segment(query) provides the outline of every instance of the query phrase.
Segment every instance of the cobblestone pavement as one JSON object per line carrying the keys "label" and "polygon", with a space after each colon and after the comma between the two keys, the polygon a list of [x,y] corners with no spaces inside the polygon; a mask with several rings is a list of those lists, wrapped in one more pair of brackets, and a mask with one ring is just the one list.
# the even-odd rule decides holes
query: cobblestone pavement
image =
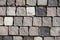
{"label": "cobblestone pavement", "polygon": [[0,40],[60,40],[60,0],[0,0]]}

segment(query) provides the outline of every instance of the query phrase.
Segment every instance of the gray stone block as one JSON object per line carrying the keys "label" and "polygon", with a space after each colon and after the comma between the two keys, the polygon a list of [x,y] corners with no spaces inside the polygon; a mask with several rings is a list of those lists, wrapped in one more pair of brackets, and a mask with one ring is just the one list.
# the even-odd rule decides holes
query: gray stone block
{"label": "gray stone block", "polygon": [[60,27],[52,27],[50,31],[51,36],[60,36]]}
{"label": "gray stone block", "polygon": [[48,0],[48,6],[57,6],[57,2],[58,4],[57,0]]}
{"label": "gray stone block", "polygon": [[32,26],[32,17],[24,17],[23,24],[23,26]]}
{"label": "gray stone block", "polygon": [[12,37],[13,36],[4,36],[3,40],[13,40]]}
{"label": "gray stone block", "polygon": [[6,5],[6,0],[0,0],[0,5],[3,5],[1,6]]}
{"label": "gray stone block", "polygon": [[22,22],[23,18],[21,17],[14,17],[14,26],[22,26]]}
{"label": "gray stone block", "polygon": [[47,16],[56,16],[56,10],[57,12],[56,8],[57,7],[47,7]]}
{"label": "gray stone block", "polygon": [[[0,16],[6,16],[6,7],[0,7]],[[1,4],[2,4],[2,3],[1,2]]]}
{"label": "gray stone block", "polygon": [[41,17],[33,17],[33,26],[41,26],[42,21],[41,23]]}
{"label": "gray stone block", "polygon": [[42,37],[34,37],[34,40],[42,40]]}
{"label": "gray stone block", "polygon": [[53,37],[44,37],[44,40],[55,40],[55,38]]}
{"label": "gray stone block", "polygon": [[16,6],[20,5],[18,6],[24,6],[25,4],[25,0],[16,0]]}
{"label": "gray stone block", "polygon": [[35,38],[31,37],[24,37],[24,40],[33,40]]}
{"label": "gray stone block", "polygon": [[22,37],[18,36],[13,36],[13,40],[22,40]]}
{"label": "gray stone block", "polygon": [[53,17],[53,26],[60,26],[60,17]]}
{"label": "gray stone block", "polygon": [[0,35],[8,35],[8,27],[2,26],[0,28]]}
{"label": "gray stone block", "polygon": [[16,8],[14,7],[7,7],[7,15],[10,16],[15,16],[16,15],[15,12]]}
{"label": "gray stone block", "polygon": [[36,0],[26,0],[27,4],[28,5],[35,6],[36,4]]}
{"label": "gray stone block", "polygon": [[0,36],[0,40],[2,40],[2,36]]}
{"label": "gray stone block", "polygon": [[28,27],[20,27],[20,35],[25,36],[23,35],[28,35]]}
{"label": "gray stone block", "polygon": [[60,40],[60,37],[55,37],[55,40]]}
{"label": "gray stone block", "polygon": [[18,27],[9,27],[9,35],[18,35]]}
{"label": "gray stone block", "polygon": [[30,36],[34,36],[38,35],[38,27],[30,27],[29,30],[29,34]]}
{"label": "gray stone block", "polygon": [[37,7],[36,10],[36,16],[46,16],[46,12],[47,12],[45,7]]}
{"label": "gray stone block", "polygon": [[8,5],[11,6],[9,5],[15,6],[15,0],[7,0],[7,5]]}
{"label": "gray stone block", "polygon": [[38,5],[47,5],[47,0],[38,0]]}
{"label": "gray stone block", "polygon": [[58,7],[57,10],[57,16],[60,16],[60,7]]}
{"label": "gray stone block", "polygon": [[43,17],[43,26],[47,26],[51,27],[51,17]]}
{"label": "gray stone block", "polygon": [[49,36],[50,35],[49,32],[50,31],[49,28],[40,27],[38,30],[38,34],[41,36]]}
{"label": "gray stone block", "polygon": [[26,16],[27,15],[26,10],[26,8],[24,7],[18,7],[17,10],[16,15],[19,16]]}

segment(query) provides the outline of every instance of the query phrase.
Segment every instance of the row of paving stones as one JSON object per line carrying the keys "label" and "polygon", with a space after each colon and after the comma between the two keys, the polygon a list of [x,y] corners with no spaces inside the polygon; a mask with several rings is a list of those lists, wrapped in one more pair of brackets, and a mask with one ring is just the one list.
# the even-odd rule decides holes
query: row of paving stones
{"label": "row of paving stones", "polygon": [[16,35],[19,36],[17,35],[24,36],[44,36],[42,37],[49,36],[60,36],[60,27],[50,27],[52,28],[46,27],[20,27],[20,28],[16,26],[11,26],[7,27],[5,26],[1,26],[0,29],[0,35],[14,35],[12,36]]}
{"label": "row of paving stones", "polygon": [[60,26],[60,17],[52,17],[54,18],[50,17],[0,17],[0,25],[11,26],[46,26],[50,27],[55,26]]}
{"label": "row of paving stones", "polygon": [[[4,37],[0,36],[0,40],[3,40],[1,39],[6,40],[43,40],[43,38],[41,37],[27,37],[15,36],[11,37],[13,36],[2,36]],[[44,40],[60,40],[60,37],[44,37]]]}
{"label": "row of paving stones", "polygon": [[[0,0],[0,5],[7,5],[5,4],[15,6],[16,4],[16,6],[20,5],[19,6],[27,5],[36,6],[36,3],[38,5],[42,5],[47,6],[45,5],[52,6],[58,6],[59,5],[60,7],[60,0]],[[6,4],[6,2],[7,2],[7,3]]]}
{"label": "row of paving stones", "polygon": [[16,7],[18,8],[14,7],[0,7],[0,16],[60,16],[60,7],[55,8],[57,7],[36,7],[36,10],[35,7]]}

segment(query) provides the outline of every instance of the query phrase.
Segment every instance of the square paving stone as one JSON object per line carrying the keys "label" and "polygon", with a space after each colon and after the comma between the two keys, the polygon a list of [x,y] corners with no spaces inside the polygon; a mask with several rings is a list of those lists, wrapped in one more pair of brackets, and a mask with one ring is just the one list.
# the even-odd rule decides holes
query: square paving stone
{"label": "square paving stone", "polygon": [[58,4],[57,0],[48,0],[48,6],[57,6],[57,2]]}
{"label": "square paving stone", "polygon": [[22,40],[22,37],[18,36],[13,36],[13,40]]}
{"label": "square paving stone", "polygon": [[14,6],[15,6],[15,0],[7,0],[7,5],[11,6],[9,5]]}
{"label": "square paving stone", "polygon": [[6,0],[0,0],[0,5],[3,5],[1,6],[6,5]]}
{"label": "square paving stone", "polygon": [[60,26],[60,17],[53,17],[53,26]]}
{"label": "square paving stone", "polygon": [[35,7],[27,7],[27,16],[34,16],[35,14]]}
{"label": "square paving stone", "polygon": [[60,36],[60,27],[52,27],[50,31],[51,36]]}
{"label": "square paving stone", "polygon": [[47,16],[56,16],[56,10],[57,12],[56,8],[57,7],[47,7]]}
{"label": "square paving stone", "polygon": [[16,8],[14,7],[7,7],[7,15],[10,16],[15,16],[15,12]]}
{"label": "square paving stone", "polygon": [[18,27],[9,27],[9,35],[18,35]]}
{"label": "square paving stone", "polygon": [[26,0],[27,4],[28,5],[35,6],[36,4],[36,0]]}
{"label": "square paving stone", "polygon": [[58,7],[57,10],[57,16],[60,16],[60,7]]}
{"label": "square paving stone", "polygon": [[43,17],[43,26],[47,26],[51,27],[51,17]]}
{"label": "square paving stone", "polygon": [[44,37],[44,40],[55,40],[54,37]]}
{"label": "square paving stone", "polygon": [[28,27],[20,27],[20,35],[25,36],[23,35],[28,35]]}
{"label": "square paving stone", "polygon": [[41,23],[41,17],[33,17],[33,26],[41,26],[42,21]]}
{"label": "square paving stone", "polygon": [[0,17],[0,25],[3,25],[3,17]]}
{"label": "square paving stone", "polygon": [[41,36],[49,36],[50,35],[49,32],[50,31],[49,28],[41,27],[38,29],[38,34]]}
{"label": "square paving stone", "polygon": [[[6,16],[6,7],[0,7],[0,16]],[[2,4],[2,3],[1,2],[1,4]]]}
{"label": "square paving stone", "polygon": [[30,36],[34,36],[38,35],[38,27],[30,27],[29,30],[29,34]]}
{"label": "square paving stone", "polygon": [[35,38],[31,37],[24,37],[24,40],[33,40]]}
{"label": "square paving stone", "polygon": [[34,37],[34,40],[42,40],[42,37]]}
{"label": "square paving stone", "polygon": [[23,26],[32,26],[32,17],[24,17],[23,24]]}
{"label": "square paving stone", "polygon": [[60,40],[60,37],[55,37],[55,40]]}
{"label": "square paving stone", "polygon": [[19,16],[26,16],[27,15],[26,10],[26,8],[24,7],[18,7],[17,10],[16,15]]}
{"label": "square paving stone", "polygon": [[46,16],[46,13],[47,11],[45,7],[36,7],[36,16]]}
{"label": "square paving stone", "polygon": [[0,35],[8,35],[8,27],[3,26],[1,27],[0,28]]}
{"label": "square paving stone", "polygon": [[25,0],[16,0],[16,6],[20,5],[18,6],[24,6],[25,4]]}
{"label": "square paving stone", "polygon": [[4,35],[3,40],[13,40],[12,37],[13,36],[5,36]]}
{"label": "square paving stone", "polygon": [[14,17],[14,26],[22,26],[22,22],[23,18],[21,17]]}
{"label": "square paving stone", "polygon": [[38,0],[38,5],[47,5],[47,0]]}
{"label": "square paving stone", "polygon": [[5,17],[4,20],[4,25],[9,25],[9,26],[13,25],[13,17]]}

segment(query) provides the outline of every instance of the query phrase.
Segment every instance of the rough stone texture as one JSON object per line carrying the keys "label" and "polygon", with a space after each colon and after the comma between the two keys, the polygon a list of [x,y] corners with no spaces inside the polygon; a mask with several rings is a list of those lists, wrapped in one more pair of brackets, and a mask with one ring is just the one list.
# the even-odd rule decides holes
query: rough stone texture
{"label": "rough stone texture", "polygon": [[7,7],[7,15],[11,16],[15,16],[15,9],[17,8],[13,7]]}
{"label": "rough stone texture", "polygon": [[27,16],[34,16],[35,14],[35,7],[27,7]]}
{"label": "rough stone texture", "polygon": [[27,35],[28,35],[28,27],[20,27],[20,35],[24,35],[22,36]]}
{"label": "rough stone texture", "polygon": [[8,27],[3,26],[1,27],[0,28],[0,35],[8,35]]}
{"label": "rough stone texture", "polygon": [[4,36],[3,40],[13,40],[12,37],[13,36]]}
{"label": "rough stone texture", "polygon": [[23,24],[23,26],[32,26],[32,17],[24,17]]}
{"label": "rough stone texture", "polygon": [[51,17],[43,17],[43,26],[47,26],[51,27]]}
{"label": "rough stone texture", "polygon": [[36,16],[46,16],[46,8],[44,7],[37,7],[36,10]]}
{"label": "rough stone texture", "polygon": [[18,27],[9,27],[9,35],[18,35]]}
{"label": "rough stone texture", "polygon": [[29,35],[34,36],[38,35],[38,27],[30,27],[29,30]]}
{"label": "rough stone texture", "polygon": [[56,7],[47,7],[47,16],[56,16]]}
{"label": "rough stone texture", "polygon": [[[0,16],[5,16],[6,14],[6,7],[0,7]],[[2,1],[3,0],[1,0],[1,1]]]}
{"label": "rough stone texture", "polygon": [[53,17],[53,26],[60,26],[60,17]]}
{"label": "rough stone texture", "polygon": [[34,40],[42,40],[42,37],[34,37]]}
{"label": "rough stone texture", "polygon": [[33,40],[35,38],[31,37],[24,37],[24,40]]}
{"label": "rough stone texture", "polygon": [[60,36],[60,27],[52,27],[50,31],[51,36]]}
{"label": "rough stone texture", "polygon": [[47,5],[47,0],[38,0],[38,5]]}
{"label": "rough stone texture", "polygon": [[26,16],[27,15],[26,12],[26,8],[24,7],[18,7],[17,10],[16,15],[19,16]]}
{"label": "rough stone texture", "polygon": [[57,16],[60,16],[60,7],[58,7],[57,10]]}
{"label": "rough stone texture", "polygon": [[41,23],[41,17],[33,17],[33,26],[41,26],[42,21]]}
{"label": "rough stone texture", "polygon": [[14,26],[22,26],[22,22],[23,18],[21,17],[14,17]]}
{"label": "rough stone texture", "polygon": [[13,17],[5,17],[4,20],[4,25],[11,25],[9,26],[13,25]]}
{"label": "rough stone texture", "polygon": [[19,6],[17,5],[21,6],[25,5],[25,0],[16,0],[16,6]]}
{"label": "rough stone texture", "polygon": [[49,36],[50,35],[49,32],[50,31],[49,28],[40,27],[38,30],[38,34],[41,36]]}
{"label": "rough stone texture", "polygon": [[48,6],[57,6],[57,0],[48,0]]}
{"label": "rough stone texture", "polygon": [[55,40],[54,37],[44,37],[44,40]]}
{"label": "rough stone texture", "polygon": [[6,0],[0,0],[0,5],[3,5],[1,6],[6,5]]}
{"label": "rough stone texture", "polygon": [[15,0],[7,0],[7,5],[10,5],[15,6]]}
{"label": "rough stone texture", "polygon": [[0,25],[3,25],[3,17],[0,17]]}
{"label": "rough stone texture", "polygon": [[26,0],[27,4],[28,5],[35,6],[36,4],[36,0]]}
{"label": "rough stone texture", "polygon": [[60,40],[60,37],[55,37],[55,40]]}
{"label": "rough stone texture", "polygon": [[22,40],[22,37],[18,36],[13,36],[13,40]]}

